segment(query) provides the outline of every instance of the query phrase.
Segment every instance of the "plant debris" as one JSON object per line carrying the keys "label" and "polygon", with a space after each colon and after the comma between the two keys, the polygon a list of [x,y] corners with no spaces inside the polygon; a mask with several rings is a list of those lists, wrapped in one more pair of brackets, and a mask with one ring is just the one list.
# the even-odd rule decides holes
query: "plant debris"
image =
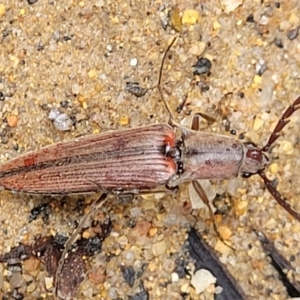
{"label": "plant debris", "polygon": [[222,287],[223,289],[221,293],[223,299],[247,299],[245,294],[237,282],[234,278],[228,271],[220,262],[216,255],[213,251],[206,243],[201,236],[197,233],[196,229],[192,228],[189,233],[188,238],[189,245],[188,249],[191,256],[195,261],[196,270],[203,269],[210,271],[217,279],[217,285]]}
{"label": "plant debris", "polygon": [[[8,264],[26,260],[32,257],[39,259],[45,266],[50,277],[59,276],[57,291],[59,296],[64,299],[73,299],[76,295],[78,288],[85,278],[86,268],[84,257],[91,256],[100,251],[103,240],[108,236],[111,230],[111,222],[109,220],[100,225],[97,221],[93,225],[93,229],[98,228],[95,232],[95,236],[88,239],[81,237],[73,246],[67,257],[64,261],[64,264],[59,274],[56,273],[61,256],[64,249],[64,245],[68,238],[60,235],[43,237],[37,236],[33,245],[20,245],[11,249],[10,253],[2,254],[0,256],[0,262],[5,262]],[[50,288],[54,287],[50,284]]]}

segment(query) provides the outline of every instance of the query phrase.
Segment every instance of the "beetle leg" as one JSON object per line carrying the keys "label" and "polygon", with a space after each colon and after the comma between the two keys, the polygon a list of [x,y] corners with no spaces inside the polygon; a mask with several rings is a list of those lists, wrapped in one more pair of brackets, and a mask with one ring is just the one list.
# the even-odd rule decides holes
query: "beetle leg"
{"label": "beetle leg", "polygon": [[213,227],[215,232],[217,236],[224,244],[230,248],[230,249],[235,250],[232,246],[228,245],[224,239],[223,239],[218,230],[217,227],[215,220],[213,211],[209,203],[209,201],[205,192],[201,185],[198,181],[195,180],[191,182],[194,188],[201,200],[205,203],[209,210],[210,217],[213,223]]}

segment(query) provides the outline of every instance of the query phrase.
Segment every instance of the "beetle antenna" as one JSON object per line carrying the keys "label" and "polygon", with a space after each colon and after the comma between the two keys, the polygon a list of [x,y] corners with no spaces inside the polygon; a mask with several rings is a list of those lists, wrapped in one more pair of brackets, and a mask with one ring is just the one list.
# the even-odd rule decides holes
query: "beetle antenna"
{"label": "beetle antenna", "polygon": [[[279,138],[280,134],[279,135],[280,131],[291,121],[288,118],[296,111],[300,108],[300,95],[293,103],[293,104],[288,107],[278,122],[274,130],[270,136],[268,141],[265,146],[260,150],[263,152],[267,152],[270,148],[273,143]],[[273,197],[277,202],[279,205],[283,207],[286,211],[300,222],[300,213],[297,213],[286,200],[276,189],[272,184],[272,183],[266,176],[263,169],[257,173],[263,180],[265,184],[265,185]]]}
{"label": "beetle antenna", "polygon": [[161,84],[163,73],[163,69],[166,58],[169,51],[177,39],[177,37],[175,37],[170,44],[166,50],[163,57],[161,64],[159,73],[159,77],[157,85],[158,90],[160,94],[162,100],[169,115],[169,121],[168,123],[172,125],[174,124],[174,119],[172,115],[172,112],[168,104],[163,95],[163,90]]}
{"label": "beetle antenna", "polygon": [[293,103],[293,104],[288,107],[278,122],[274,130],[265,146],[260,150],[263,152],[265,152],[269,150],[271,146],[278,138],[280,136],[279,133],[279,132],[291,121],[287,119],[296,111],[300,108],[300,95]]}
{"label": "beetle antenna", "polygon": [[271,194],[278,203],[281,206],[291,215],[295,218],[300,222],[300,213],[297,213],[286,200],[276,189],[272,184],[272,183],[266,176],[263,170],[257,173],[263,180],[265,184],[265,185]]}

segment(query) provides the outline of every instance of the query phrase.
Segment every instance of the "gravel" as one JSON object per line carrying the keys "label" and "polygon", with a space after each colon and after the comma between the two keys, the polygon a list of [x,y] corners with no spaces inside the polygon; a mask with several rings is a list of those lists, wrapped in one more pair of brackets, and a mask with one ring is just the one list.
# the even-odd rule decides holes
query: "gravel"
{"label": "gravel", "polygon": [[[284,111],[300,93],[300,38],[298,34],[300,2],[296,0],[277,2],[216,0],[179,4],[174,13],[172,0],[163,2],[94,0],[86,1],[31,1],[3,0],[0,5],[1,30],[0,65],[0,134],[0,161],[3,162],[24,152],[57,142],[71,139],[78,136],[168,121],[157,90],[149,90],[146,95],[138,98],[126,91],[126,82],[138,82],[142,88],[149,89],[157,82],[162,55],[175,35],[179,37],[166,60],[163,75],[164,92],[178,124],[190,124],[192,116],[187,112],[202,112],[217,119],[210,127],[203,119],[204,131],[229,135],[229,131],[263,146]],[[206,208],[192,211],[189,200],[189,184],[181,186],[179,193],[171,196],[163,193],[142,195],[126,200],[112,196],[102,213],[109,214],[114,225],[113,233],[104,241],[101,253],[87,261],[89,271],[76,299],[127,299],[137,296],[152,299],[182,299],[182,292],[187,293],[186,299],[207,299],[201,295],[197,295],[190,276],[178,277],[174,272],[176,261],[184,254],[183,248],[189,227],[194,226],[219,253],[220,258],[251,299],[288,299],[286,291],[262,249],[253,229],[260,230],[273,241],[285,257],[293,259],[292,266],[300,268],[299,240],[300,224],[278,206],[256,175],[248,179],[225,182],[213,181],[210,189],[233,201],[233,208],[228,214],[219,217],[217,226],[230,229],[231,235],[227,240],[235,248],[234,252],[219,244]],[[85,211],[97,195],[54,197],[51,214],[47,224],[40,218],[28,224],[30,210],[44,202],[46,197],[1,191],[0,196],[0,252],[4,253],[20,243],[31,244],[37,235],[71,234],[84,212],[76,209],[77,200],[84,199]],[[299,212],[300,178],[298,174],[300,166],[299,112],[296,112],[271,151],[270,160],[275,164],[267,176],[278,181],[278,189]],[[6,264],[0,264],[0,298],[12,296],[28,299],[53,299],[45,287],[49,280],[42,264],[35,263],[21,272],[10,271]],[[203,57],[212,64],[208,74],[193,74],[193,66]],[[131,288],[122,275],[122,267],[132,267],[137,276]],[[64,117],[57,127],[48,117],[49,112],[59,110]],[[180,114],[176,114],[176,109],[184,99],[189,106]],[[171,9],[175,20],[170,27],[165,24]],[[178,24],[178,15],[184,17],[184,24]],[[12,116],[14,122],[9,125],[6,119]],[[167,260],[173,267],[164,267]],[[98,270],[100,275],[92,275]]]}

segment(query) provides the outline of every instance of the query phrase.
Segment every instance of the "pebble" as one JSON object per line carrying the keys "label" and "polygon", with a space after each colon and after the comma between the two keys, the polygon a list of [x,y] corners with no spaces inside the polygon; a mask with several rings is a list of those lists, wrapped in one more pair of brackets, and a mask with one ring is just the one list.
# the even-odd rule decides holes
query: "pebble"
{"label": "pebble", "polygon": [[232,232],[229,227],[222,225],[218,227],[218,232],[219,232],[221,237],[225,240],[227,240],[231,237],[232,233]]}
{"label": "pebble", "polygon": [[13,274],[10,279],[10,284],[12,289],[18,288],[22,286],[24,284],[25,284],[24,278],[22,276],[20,272],[17,272],[13,273]]}
{"label": "pebble", "polygon": [[199,56],[203,54],[203,53],[206,48],[206,43],[201,41],[195,41],[197,42],[192,43],[189,50],[190,53],[195,56]]}
{"label": "pebble", "polygon": [[53,123],[56,129],[60,131],[68,131],[72,128],[73,122],[65,113],[61,113],[57,108],[52,108],[49,113],[48,118],[53,121]]}
{"label": "pebble", "polygon": [[72,93],[76,95],[79,94],[80,90],[80,86],[76,83],[75,82],[72,86]]}
{"label": "pebble", "polygon": [[138,62],[137,58],[132,58],[130,61],[130,66],[134,67],[137,66]]}
{"label": "pebble", "polygon": [[214,21],[213,24],[213,28],[215,31],[220,29],[221,28],[221,24],[217,21]]}
{"label": "pebble", "polygon": [[257,75],[261,76],[267,69],[267,66],[265,60],[261,59],[256,63],[256,66],[255,67]]}
{"label": "pebble", "polygon": [[279,48],[281,49],[285,47],[284,46],[281,39],[277,38],[274,39],[274,44]]}
{"label": "pebble", "polygon": [[245,214],[247,209],[248,205],[247,201],[240,200],[236,200],[235,202],[234,200],[234,211],[236,216],[240,216]]}
{"label": "pebble", "polygon": [[87,230],[86,230],[82,233],[82,237],[85,239],[89,239],[91,235],[89,231]]}
{"label": "pebble", "polygon": [[[214,250],[219,253],[224,255],[228,255],[232,250],[222,241],[218,239],[214,247]],[[228,240],[226,243],[229,244]]]}
{"label": "pebble", "polygon": [[294,25],[295,23],[295,25],[297,24],[298,26],[299,22],[299,14],[292,13],[289,18],[289,22]]}
{"label": "pebble", "polygon": [[60,131],[67,131],[71,130],[71,128],[73,124],[72,120],[65,114],[63,112],[58,118],[57,117],[53,123],[56,129]]}
{"label": "pebble", "polygon": [[237,196],[238,194],[238,188],[239,190],[242,186],[242,179],[240,178],[233,178],[229,179],[227,186],[227,192],[232,196]]}
{"label": "pebble", "polygon": [[7,122],[10,127],[16,127],[18,122],[18,117],[15,115],[11,115],[7,117]]}
{"label": "pebble", "polygon": [[260,117],[256,117],[254,121],[253,128],[254,131],[256,131],[262,127],[264,123],[264,122]]}
{"label": "pebble", "polygon": [[179,275],[176,273],[174,271],[171,275],[171,281],[174,282],[175,282],[179,281]]}
{"label": "pebble", "polygon": [[0,4],[0,17],[4,15],[6,11],[6,8],[4,4]]}
{"label": "pebble", "polygon": [[142,215],[142,211],[140,207],[134,207],[130,209],[130,211],[131,217],[135,218],[140,216]]}
{"label": "pebble", "polygon": [[278,164],[276,163],[272,163],[269,167],[270,172],[273,174],[277,174],[278,172]]}
{"label": "pebble", "polygon": [[39,272],[40,260],[37,259],[33,257],[30,257],[30,258],[24,261],[23,266],[23,271],[24,271],[35,277],[38,273]]}
{"label": "pebble", "polygon": [[288,154],[292,154],[292,153],[294,149],[293,144],[289,141],[284,141],[283,146],[282,148],[285,153]]}
{"label": "pebble", "polygon": [[106,46],[107,51],[112,52],[113,50],[113,46],[109,44]]}
{"label": "pebble", "polygon": [[260,20],[259,23],[259,24],[264,26],[268,24],[269,20],[269,18],[267,16],[263,15]]}
{"label": "pebble", "polygon": [[158,256],[164,254],[166,251],[166,243],[163,239],[162,241],[157,242],[152,245],[152,252],[154,256]]}
{"label": "pebble", "polygon": [[193,65],[194,71],[194,76],[197,75],[199,75],[207,73],[210,71],[212,65],[210,60],[208,58],[202,57],[201,58],[200,57],[195,65]]}
{"label": "pebble", "polygon": [[281,31],[286,31],[290,29],[291,27],[291,25],[289,21],[285,20],[284,20],[280,22],[279,27]]}
{"label": "pebble", "polygon": [[261,84],[262,80],[262,77],[258,75],[255,75],[253,79],[253,82],[257,84]]}
{"label": "pebble", "polygon": [[190,287],[189,283],[185,283],[180,286],[180,291],[185,294],[189,294],[190,292]]}
{"label": "pebble", "polygon": [[125,235],[121,235],[123,236],[120,236],[117,240],[118,243],[123,247],[125,247],[128,243],[128,239]]}
{"label": "pebble", "polygon": [[54,108],[52,108],[49,113],[48,115],[48,119],[52,120],[52,121],[56,119],[61,113],[59,110],[60,109]]}
{"label": "pebble", "polygon": [[96,69],[91,69],[88,73],[89,78],[93,79],[94,78],[98,75],[98,73]]}
{"label": "pebble", "polygon": [[223,287],[219,286],[218,285],[215,289],[215,294],[221,294],[223,291]]}
{"label": "pebble", "polygon": [[136,255],[134,251],[130,250],[126,251],[124,251],[122,255],[127,264],[132,264],[136,258]]}
{"label": "pebble", "polygon": [[36,284],[33,282],[31,283],[27,286],[26,292],[27,291],[29,293],[33,292],[36,288]]}
{"label": "pebble", "polygon": [[20,16],[24,16],[26,12],[26,11],[23,7],[22,10],[21,8],[19,12]]}
{"label": "pebble", "polygon": [[124,115],[120,117],[119,122],[120,125],[125,126],[129,124],[129,117],[126,115]]}
{"label": "pebble", "polygon": [[197,294],[199,294],[205,291],[211,284],[215,284],[217,280],[216,277],[213,276],[212,273],[205,269],[200,269],[192,276],[191,283],[194,288],[195,288]]}
{"label": "pebble", "polygon": [[220,0],[221,5],[223,5],[225,9],[225,12],[228,13],[232,12],[241,5],[243,4],[243,1],[241,0]]}
{"label": "pebble", "polygon": [[290,30],[287,32],[287,36],[289,40],[293,40],[297,38],[299,33],[299,27],[295,28],[297,29]]}
{"label": "pebble", "polygon": [[152,237],[156,235],[158,230],[157,227],[151,227],[149,231],[149,236]]}
{"label": "pebble", "polygon": [[106,277],[105,273],[102,269],[98,268],[96,268],[88,272],[88,276],[91,281],[96,285],[101,284],[105,281]]}
{"label": "pebble", "polygon": [[193,25],[197,23],[200,18],[198,11],[193,9],[189,9],[191,10],[185,10],[183,13],[182,20],[182,24],[189,25]]}

